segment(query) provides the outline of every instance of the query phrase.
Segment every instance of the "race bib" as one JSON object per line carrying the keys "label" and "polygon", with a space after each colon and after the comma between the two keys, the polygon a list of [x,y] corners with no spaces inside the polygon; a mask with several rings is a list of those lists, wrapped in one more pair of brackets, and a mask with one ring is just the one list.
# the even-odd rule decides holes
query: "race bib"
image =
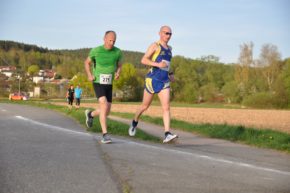
{"label": "race bib", "polygon": [[102,84],[111,85],[112,83],[112,74],[100,74],[100,84]]}
{"label": "race bib", "polygon": [[163,63],[164,61],[167,65],[167,66],[163,68],[159,68],[165,71],[169,71],[170,67],[170,62],[166,60],[162,60]]}

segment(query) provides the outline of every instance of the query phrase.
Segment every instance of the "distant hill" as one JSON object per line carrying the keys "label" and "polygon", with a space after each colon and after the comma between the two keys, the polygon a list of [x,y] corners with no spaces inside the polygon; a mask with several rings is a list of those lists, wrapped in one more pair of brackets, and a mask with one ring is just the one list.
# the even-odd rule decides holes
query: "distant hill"
{"label": "distant hill", "polygon": [[35,51],[43,53],[47,53],[49,50],[46,48],[39,47],[35,45],[33,45],[22,43],[12,41],[8,41],[0,40],[0,47],[1,51],[3,51],[7,52],[13,49],[18,50],[23,50],[24,52]]}
{"label": "distant hill", "polygon": [[[4,66],[11,65],[16,66],[18,70],[23,72],[27,70],[30,65],[38,65],[42,69],[50,69],[54,68],[60,74],[64,77],[69,78],[78,72],[83,72],[84,70],[83,64],[85,59],[86,59],[91,48],[73,49],[75,50],[65,49],[61,49],[59,50],[44,48],[34,45],[23,43],[11,41],[0,40],[0,66]],[[123,50],[123,63],[130,63],[139,68],[144,68],[144,65],[139,64],[144,53],[139,52],[129,51]]]}

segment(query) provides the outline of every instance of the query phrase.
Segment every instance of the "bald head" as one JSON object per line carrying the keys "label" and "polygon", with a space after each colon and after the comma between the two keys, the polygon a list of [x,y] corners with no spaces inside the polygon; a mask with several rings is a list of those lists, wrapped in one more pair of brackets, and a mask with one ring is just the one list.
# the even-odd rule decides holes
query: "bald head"
{"label": "bald head", "polygon": [[171,37],[172,33],[171,29],[170,27],[165,25],[166,26],[162,26],[160,29],[159,33],[160,37],[160,41],[166,43],[166,45],[169,41]]}
{"label": "bald head", "polygon": [[162,26],[160,29],[160,33],[162,31],[170,31],[171,33],[171,28],[170,27],[165,25],[166,26]]}
{"label": "bald head", "polygon": [[105,32],[105,37],[110,34],[114,34],[112,35],[116,36],[116,32],[111,30]]}
{"label": "bald head", "polygon": [[107,49],[111,49],[113,48],[116,41],[116,33],[113,31],[108,31],[105,33],[104,40],[104,47]]}

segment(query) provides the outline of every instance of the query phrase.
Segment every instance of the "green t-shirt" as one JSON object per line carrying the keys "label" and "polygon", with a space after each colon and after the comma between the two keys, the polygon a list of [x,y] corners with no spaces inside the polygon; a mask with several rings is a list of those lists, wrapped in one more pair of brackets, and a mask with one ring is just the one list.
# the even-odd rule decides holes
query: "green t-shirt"
{"label": "green t-shirt", "polygon": [[120,61],[122,57],[122,53],[120,49],[116,47],[113,47],[113,48],[109,50],[105,49],[103,45],[97,47],[92,49],[89,54],[89,56],[93,63],[93,74],[95,78],[94,82],[102,84],[112,84],[112,82],[114,78],[114,74],[116,70],[118,62]]}

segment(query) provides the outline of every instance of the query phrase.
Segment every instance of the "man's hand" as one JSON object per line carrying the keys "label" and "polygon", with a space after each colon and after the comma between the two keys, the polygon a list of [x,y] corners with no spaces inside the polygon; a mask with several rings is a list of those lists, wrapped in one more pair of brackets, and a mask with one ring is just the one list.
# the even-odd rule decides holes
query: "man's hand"
{"label": "man's hand", "polygon": [[116,72],[115,73],[115,80],[118,80],[120,76],[120,73]]}
{"label": "man's hand", "polygon": [[168,64],[164,61],[160,61],[162,62],[159,62],[157,67],[162,68],[164,68],[168,66]]}
{"label": "man's hand", "polygon": [[169,78],[171,82],[174,82],[175,80],[173,72],[172,74],[169,74]]}
{"label": "man's hand", "polygon": [[90,81],[94,81],[95,79],[95,77],[94,76],[90,74],[89,76],[88,74],[88,80]]}

